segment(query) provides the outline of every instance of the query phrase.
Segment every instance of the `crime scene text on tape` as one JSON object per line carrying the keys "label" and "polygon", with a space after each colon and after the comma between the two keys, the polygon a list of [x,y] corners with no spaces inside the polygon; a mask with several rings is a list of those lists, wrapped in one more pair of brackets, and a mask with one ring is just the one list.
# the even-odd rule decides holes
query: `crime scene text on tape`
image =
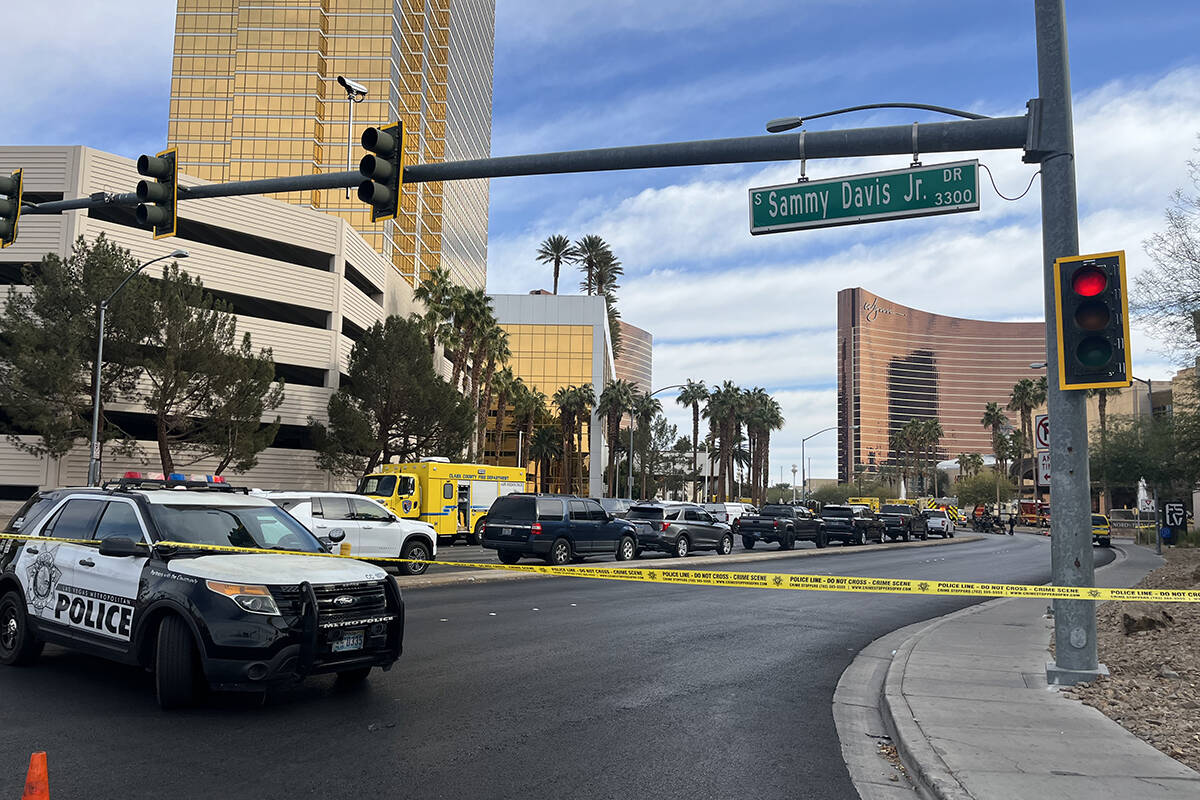
{"label": "crime scene text on tape", "polygon": [[[358,556],[193,543],[177,541],[159,541],[154,547],[193,549],[208,551],[256,554],[274,554],[320,558],[346,558],[374,563],[409,563],[521,572],[545,575],[663,584],[813,591],[1057,599],[1200,603],[1200,590],[1173,590],[961,582],[918,579],[699,570],[680,570],[631,567],[512,565],[381,557],[362,558]],[[95,545],[97,541],[48,537],[24,537],[17,534],[0,534],[0,539],[21,542],[55,542]]]}

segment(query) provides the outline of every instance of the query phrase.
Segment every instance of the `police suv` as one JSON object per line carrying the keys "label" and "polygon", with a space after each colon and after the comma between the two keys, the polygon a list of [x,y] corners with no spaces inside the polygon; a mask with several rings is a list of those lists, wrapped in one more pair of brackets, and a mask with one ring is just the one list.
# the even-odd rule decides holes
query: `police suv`
{"label": "police suv", "polygon": [[[336,673],[340,682],[361,683],[375,666],[388,670],[401,654],[405,608],[397,585],[382,569],[355,560],[272,553],[222,552],[219,546],[321,553],[326,549],[306,528],[267,498],[232,489],[219,477],[173,475],[146,479],[132,473],[100,488],[68,488],[40,492],[28,501],[4,530],[21,538],[0,540],[0,665],[32,664],[47,641],[154,671],[158,701],[164,709],[192,704],[202,689],[261,692],[274,685],[321,673]],[[47,541],[43,539],[72,539],[79,543]]]}

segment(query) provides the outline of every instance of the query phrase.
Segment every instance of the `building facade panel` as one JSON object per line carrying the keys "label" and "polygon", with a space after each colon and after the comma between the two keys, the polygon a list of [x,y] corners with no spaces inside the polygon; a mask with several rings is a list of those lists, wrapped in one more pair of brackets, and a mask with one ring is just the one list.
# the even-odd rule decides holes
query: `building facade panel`
{"label": "building facade panel", "polygon": [[899,305],[860,288],[839,291],[837,348],[838,382],[838,480],[849,481],[857,471],[874,472],[895,459],[891,437],[910,419],[939,419],[944,432],[938,446],[939,459],[953,458],[962,452],[991,453],[991,432],[979,423],[989,401],[1006,406],[1014,383],[1023,378],[1035,378],[1043,374],[1030,368],[1030,364],[1045,360],[1045,324],[980,321],[945,316]]}

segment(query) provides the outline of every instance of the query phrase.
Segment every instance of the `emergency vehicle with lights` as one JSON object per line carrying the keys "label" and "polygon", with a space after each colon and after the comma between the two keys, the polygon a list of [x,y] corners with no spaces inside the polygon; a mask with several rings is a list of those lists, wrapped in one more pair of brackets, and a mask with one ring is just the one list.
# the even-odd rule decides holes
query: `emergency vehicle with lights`
{"label": "emergency vehicle with lights", "polygon": [[[388,670],[401,655],[405,609],[398,586],[384,570],[354,559],[312,557],[327,550],[309,530],[267,498],[230,487],[219,477],[127,473],[123,479],[100,486],[39,491],[13,516],[0,540],[0,665],[32,665],[48,642],[153,671],[159,705],[168,709],[193,704],[205,689],[258,692],[314,674],[336,673],[340,683],[359,683],[376,667]],[[228,552],[227,547],[288,552]]]}

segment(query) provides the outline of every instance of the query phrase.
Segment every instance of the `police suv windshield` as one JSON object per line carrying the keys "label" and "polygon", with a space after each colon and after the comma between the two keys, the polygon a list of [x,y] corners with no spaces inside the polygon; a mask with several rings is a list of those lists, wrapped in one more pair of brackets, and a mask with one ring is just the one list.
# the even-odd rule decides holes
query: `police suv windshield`
{"label": "police suv windshield", "polygon": [[292,517],[275,506],[209,506],[193,504],[166,504],[152,503],[150,507],[152,517],[163,540],[203,545],[231,546],[262,549],[277,549],[316,553],[325,552],[324,548],[311,533]]}

